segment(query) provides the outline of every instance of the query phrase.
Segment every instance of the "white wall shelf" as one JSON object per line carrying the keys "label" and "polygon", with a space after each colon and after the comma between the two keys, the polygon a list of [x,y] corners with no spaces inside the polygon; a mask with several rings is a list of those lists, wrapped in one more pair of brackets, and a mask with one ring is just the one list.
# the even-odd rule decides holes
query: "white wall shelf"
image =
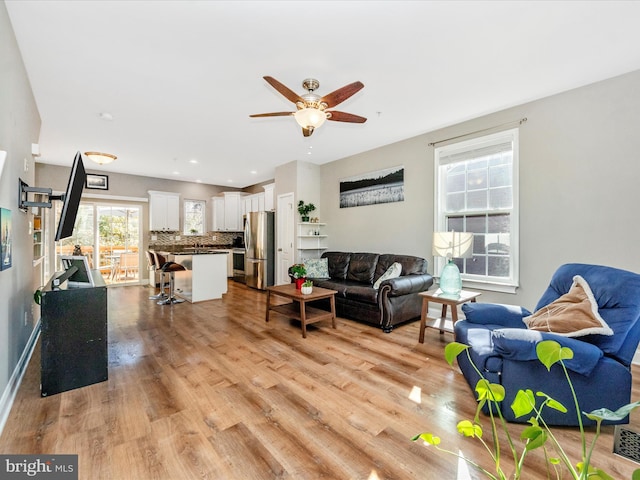
{"label": "white wall shelf", "polygon": [[297,239],[297,247],[299,260],[302,261],[309,258],[319,258],[323,251],[327,250],[328,246],[328,236],[324,232],[325,223],[307,222],[298,222]]}

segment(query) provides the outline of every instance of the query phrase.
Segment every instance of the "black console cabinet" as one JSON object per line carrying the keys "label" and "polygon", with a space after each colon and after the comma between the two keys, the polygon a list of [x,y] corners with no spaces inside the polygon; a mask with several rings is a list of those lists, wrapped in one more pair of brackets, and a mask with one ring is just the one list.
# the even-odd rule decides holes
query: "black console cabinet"
{"label": "black console cabinet", "polygon": [[107,290],[106,285],[99,271],[91,271],[96,287],[78,288],[69,288],[64,283],[60,290],[53,290],[50,281],[43,291],[41,306],[41,395],[46,396],[108,380],[107,323]]}

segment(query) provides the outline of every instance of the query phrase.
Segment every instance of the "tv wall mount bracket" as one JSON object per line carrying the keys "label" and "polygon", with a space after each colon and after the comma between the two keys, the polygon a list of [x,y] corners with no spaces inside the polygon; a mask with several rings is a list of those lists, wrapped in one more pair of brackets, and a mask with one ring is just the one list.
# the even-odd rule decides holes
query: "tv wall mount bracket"
{"label": "tv wall mount bracket", "polygon": [[[64,200],[64,194],[58,195],[52,195],[52,188],[38,187],[31,187],[21,179],[19,177],[19,201],[18,203],[19,209],[26,213],[29,207],[35,207],[52,208],[52,200]],[[46,195],[46,201],[29,201],[28,197],[30,192],[37,195]]]}

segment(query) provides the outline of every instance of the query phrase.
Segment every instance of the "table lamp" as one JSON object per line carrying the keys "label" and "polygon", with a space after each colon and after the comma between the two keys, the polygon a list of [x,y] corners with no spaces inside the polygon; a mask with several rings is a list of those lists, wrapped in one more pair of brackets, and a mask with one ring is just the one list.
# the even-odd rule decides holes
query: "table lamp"
{"label": "table lamp", "polygon": [[472,257],[473,249],[473,234],[468,232],[434,232],[432,254],[436,256],[447,258],[447,262],[441,272],[439,283],[440,288],[444,294],[458,295],[462,289],[462,282],[459,269],[453,261],[453,258],[468,258]]}

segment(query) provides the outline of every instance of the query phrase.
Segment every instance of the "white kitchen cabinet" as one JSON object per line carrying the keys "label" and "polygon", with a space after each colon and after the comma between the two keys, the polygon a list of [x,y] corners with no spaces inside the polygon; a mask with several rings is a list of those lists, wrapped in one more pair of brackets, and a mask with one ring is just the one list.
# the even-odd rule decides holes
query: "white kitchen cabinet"
{"label": "white kitchen cabinet", "polygon": [[271,211],[275,209],[275,183],[271,183],[263,186],[264,190],[264,211]]}
{"label": "white kitchen cabinet", "polygon": [[225,231],[225,220],[224,197],[212,197],[212,212],[213,216],[212,221],[212,231]]}
{"label": "white kitchen cabinet", "polygon": [[224,192],[224,199],[225,205],[224,209],[225,213],[225,231],[243,231],[242,206],[242,199],[245,194],[240,192]]}
{"label": "white kitchen cabinet", "polygon": [[245,214],[250,212],[254,212],[265,211],[265,195],[263,191],[259,193],[253,194],[247,196],[243,199],[243,203],[244,207],[243,209]]}
{"label": "white kitchen cabinet", "polygon": [[214,231],[236,231],[238,232],[243,230],[243,216],[244,210],[243,205],[243,201],[246,194],[242,192],[223,192],[222,197],[212,197],[213,207],[213,219]]}
{"label": "white kitchen cabinet", "polygon": [[180,231],[180,194],[171,192],[149,191],[149,207],[150,231]]}

